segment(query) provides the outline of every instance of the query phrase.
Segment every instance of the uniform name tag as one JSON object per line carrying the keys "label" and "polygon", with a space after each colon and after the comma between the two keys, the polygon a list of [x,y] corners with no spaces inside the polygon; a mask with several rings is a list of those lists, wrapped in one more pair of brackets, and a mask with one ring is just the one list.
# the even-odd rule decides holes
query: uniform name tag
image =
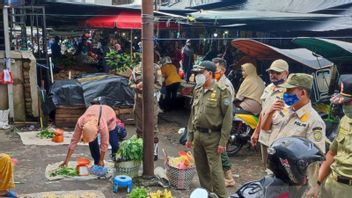
{"label": "uniform name tag", "polygon": [[308,124],[301,123],[297,121],[295,121],[294,124],[298,126],[306,127],[307,125]]}

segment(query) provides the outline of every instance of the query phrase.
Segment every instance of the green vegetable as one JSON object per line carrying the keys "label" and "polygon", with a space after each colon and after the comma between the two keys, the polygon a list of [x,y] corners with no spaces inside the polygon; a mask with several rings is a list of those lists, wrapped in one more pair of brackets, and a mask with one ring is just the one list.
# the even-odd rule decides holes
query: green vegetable
{"label": "green vegetable", "polygon": [[148,192],[146,188],[142,187],[135,187],[137,188],[133,188],[132,192],[128,195],[128,198],[148,198]]}
{"label": "green vegetable", "polygon": [[36,136],[42,139],[46,138],[47,139],[53,138],[54,136],[54,131],[50,130],[47,128],[39,132]]}
{"label": "green vegetable", "polygon": [[78,174],[77,175],[77,170],[74,168],[64,167],[60,167],[60,168],[56,170],[50,174],[50,177],[61,176],[77,176]]}
{"label": "green vegetable", "polygon": [[131,138],[124,141],[120,144],[120,147],[117,153],[117,159],[121,159],[123,161],[133,161],[131,160],[141,161],[143,158],[143,140],[134,135]]}
{"label": "green vegetable", "polygon": [[135,66],[139,64],[139,58],[134,58],[127,54],[121,54],[114,50],[108,52],[105,57],[107,65],[114,69],[116,69],[116,71],[123,72],[133,68]]}

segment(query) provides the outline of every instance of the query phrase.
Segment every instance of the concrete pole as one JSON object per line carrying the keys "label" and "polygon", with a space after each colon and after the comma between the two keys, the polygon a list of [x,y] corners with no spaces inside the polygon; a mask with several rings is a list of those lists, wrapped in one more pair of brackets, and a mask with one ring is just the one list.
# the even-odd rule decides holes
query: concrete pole
{"label": "concrete pole", "polygon": [[142,56],[143,78],[143,131],[144,145],[143,176],[148,177],[154,175],[154,163],[153,159],[154,143],[154,104],[154,76],[153,67],[154,61],[153,38],[153,0],[142,0],[142,40],[143,52]]}
{"label": "concrete pole", "polygon": [[[3,19],[4,33],[5,51],[6,68],[10,70],[11,72],[10,45],[9,30],[8,11],[9,6],[4,6],[3,9]],[[13,86],[12,84],[8,84],[8,100],[10,111],[10,120],[13,121],[14,117],[14,110],[13,91]]]}

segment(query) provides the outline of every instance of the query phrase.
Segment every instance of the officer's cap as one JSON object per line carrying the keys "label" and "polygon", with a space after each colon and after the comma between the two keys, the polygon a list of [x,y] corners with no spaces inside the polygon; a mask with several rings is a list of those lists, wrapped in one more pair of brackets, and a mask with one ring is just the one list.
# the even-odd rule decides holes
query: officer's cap
{"label": "officer's cap", "polygon": [[352,76],[352,75],[345,75],[347,76],[342,76],[340,80],[341,80],[340,87],[340,93],[333,99],[331,100],[338,101],[333,103],[347,103],[351,101],[352,101],[352,81],[350,80]]}
{"label": "officer's cap", "polygon": [[265,70],[268,72],[269,71],[275,71],[280,73],[285,71],[289,71],[289,67],[288,63],[284,60],[280,59],[276,59],[278,60],[273,61],[269,69]]}
{"label": "officer's cap", "polygon": [[216,70],[216,66],[213,62],[209,61],[204,61],[202,62],[198,65],[194,65],[193,70],[192,68],[192,72],[197,73],[199,73],[205,70],[213,72],[217,71]]}
{"label": "officer's cap", "polygon": [[302,73],[291,73],[285,83],[281,85],[281,87],[288,88],[292,88],[301,87],[310,90],[312,89],[313,81],[313,76],[308,74]]}

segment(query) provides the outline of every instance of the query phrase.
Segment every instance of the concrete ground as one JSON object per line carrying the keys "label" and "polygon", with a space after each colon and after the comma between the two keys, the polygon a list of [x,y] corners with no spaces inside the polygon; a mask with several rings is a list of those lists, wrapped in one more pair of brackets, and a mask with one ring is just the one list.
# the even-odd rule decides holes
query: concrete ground
{"label": "concrete ground", "polygon": [[[17,134],[11,131],[0,130],[0,153],[4,152],[9,154],[18,160],[18,164],[15,168],[15,181],[19,182],[16,186],[16,192],[20,194],[25,194],[38,192],[57,191],[86,190],[101,190],[107,198],[114,197],[128,197],[124,190],[117,194],[113,193],[112,182],[105,180],[77,181],[49,181],[45,178],[44,174],[47,164],[57,162],[64,159],[67,151],[67,145],[59,146],[24,146]],[[228,195],[236,191],[239,186],[249,181],[261,178],[265,174],[264,169],[261,164],[260,155],[260,151],[243,147],[241,151],[237,156],[230,158],[232,163],[232,171],[235,177],[236,182],[236,186],[228,189]],[[179,136],[177,132],[180,127],[184,127],[187,121],[189,112],[181,111],[168,112],[160,114],[159,123],[160,133],[159,137],[160,141],[159,148],[164,148],[170,156],[177,156],[178,151],[185,150],[183,146],[178,143]],[[190,190],[179,190],[171,189],[174,197],[181,198],[189,197],[192,190],[199,186],[198,179],[196,175],[192,183]],[[74,159],[79,156],[85,156],[90,157],[88,146],[78,146],[72,158]],[[164,166],[164,157],[161,151],[159,153],[159,160],[155,162],[155,166]],[[127,130],[130,135],[134,134],[135,129],[134,126],[128,126]],[[149,186],[151,190],[163,189],[161,187]],[[146,186],[150,182],[141,182]]]}

